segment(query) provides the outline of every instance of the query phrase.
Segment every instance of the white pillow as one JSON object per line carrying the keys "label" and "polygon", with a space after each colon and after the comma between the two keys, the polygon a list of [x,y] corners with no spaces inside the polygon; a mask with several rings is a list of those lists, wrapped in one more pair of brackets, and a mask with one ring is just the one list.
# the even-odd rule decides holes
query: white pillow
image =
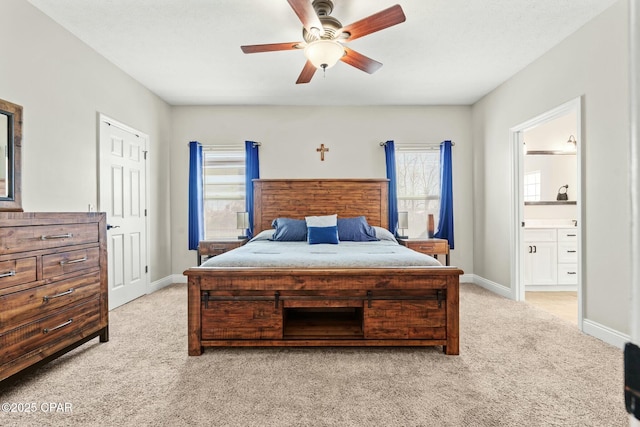
{"label": "white pillow", "polygon": [[375,234],[378,239],[392,241],[397,243],[397,241],[391,232],[385,228],[374,226]]}
{"label": "white pillow", "polygon": [[307,227],[337,227],[337,213],[332,215],[320,216],[309,216],[305,217]]}
{"label": "white pillow", "polygon": [[251,241],[270,240],[272,240],[275,229],[268,229],[262,231],[257,235],[251,239]]}

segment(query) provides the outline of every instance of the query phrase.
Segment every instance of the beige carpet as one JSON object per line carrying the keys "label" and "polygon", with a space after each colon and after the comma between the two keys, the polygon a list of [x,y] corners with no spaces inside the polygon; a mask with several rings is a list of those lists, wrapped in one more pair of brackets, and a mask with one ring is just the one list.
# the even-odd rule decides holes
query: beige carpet
{"label": "beige carpet", "polygon": [[[439,348],[325,348],[209,349],[200,357],[187,357],[186,326],[186,285],[174,285],[111,311],[111,341],[101,344],[94,340],[0,391],[0,402],[34,402],[39,409],[35,414],[0,413],[1,426],[410,426],[628,426],[624,409],[622,351],[580,333],[574,326],[528,304],[510,301],[470,284],[461,285],[461,356],[444,356]],[[71,412],[43,413],[41,407],[46,401],[71,404]]]}

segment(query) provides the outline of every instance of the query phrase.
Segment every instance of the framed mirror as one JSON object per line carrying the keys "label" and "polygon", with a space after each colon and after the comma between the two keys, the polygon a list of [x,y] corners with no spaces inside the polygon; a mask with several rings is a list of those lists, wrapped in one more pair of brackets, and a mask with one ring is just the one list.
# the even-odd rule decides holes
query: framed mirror
{"label": "framed mirror", "polygon": [[4,100],[0,99],[0,211],[22,211],[21,198],[21,150],[22,128],[22,107]]}

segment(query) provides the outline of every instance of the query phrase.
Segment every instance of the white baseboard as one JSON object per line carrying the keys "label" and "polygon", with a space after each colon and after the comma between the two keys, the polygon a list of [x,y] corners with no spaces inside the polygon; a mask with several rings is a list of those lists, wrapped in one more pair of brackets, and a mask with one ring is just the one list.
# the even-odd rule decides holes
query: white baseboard
{"label": "white baseboard", "polygon": [[182,283],[186,284],[188,281],[188,277],[182,274],[175,274],[172,276],[172,283]]}
{"label": "white baseboard", "polygon": [[[471,282],[492,292],[509,299],[514,299],[512,293],[512,289],[481,277],[476,275],[467,275],[471,277]],[[462,276],[467,276],[466,274]]]}
{"label": "white baseboard", "polygon": [[153,282],[149,286],[147,294],[149,294],[159,290],[174,283],[187,283],[187,277],[179,274],[176,274],[168,276]]}
{"label": "white baseboard", "polygon": [[470,274],[464,274],[460,276],[459,281],[461,283],[474,283],[474,275]]}
{"label": "white baseboard", "polygon": [[588,319],[583,319],[583,332],[587,334],[595,337],[613,346],[623,349],[626,343],[630,341],[630,336],[622,333],[606,326],[590,320]]}
{"label": "white baseboard", "polygon": [[525,285],[525,291],[544,292],[550,292],[571,291],[577,291],[577,285]]}

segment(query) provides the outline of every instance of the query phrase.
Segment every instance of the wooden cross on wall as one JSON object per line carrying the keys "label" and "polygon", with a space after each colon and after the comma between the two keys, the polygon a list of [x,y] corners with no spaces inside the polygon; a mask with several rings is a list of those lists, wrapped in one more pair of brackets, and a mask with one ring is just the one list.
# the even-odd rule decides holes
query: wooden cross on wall
{"label": "wooden cross on wall", "polygon": [[320,153],[321,157],[321,161],[323,161],[325,160],[324,157],[325,152],[327,152],[330,150],[323,145],[325,144],[321,144],[319,148],[316,149],[316,151]]}

